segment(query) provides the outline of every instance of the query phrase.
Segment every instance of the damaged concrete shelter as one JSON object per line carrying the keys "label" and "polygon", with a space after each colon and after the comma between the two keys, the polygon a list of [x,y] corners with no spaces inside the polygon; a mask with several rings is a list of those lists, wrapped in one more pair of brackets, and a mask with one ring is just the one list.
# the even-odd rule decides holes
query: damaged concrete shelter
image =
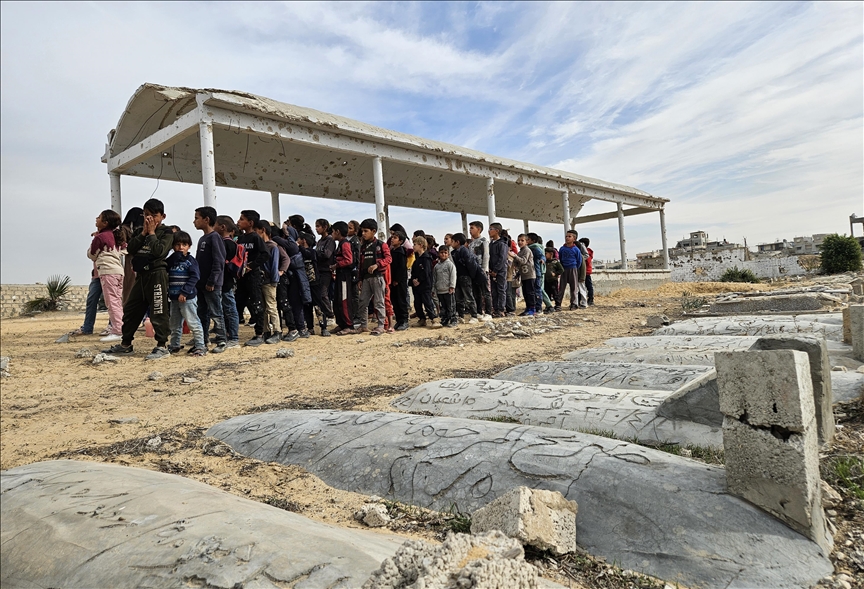
{"label": "damaged concrete shelter", "polygon": [[[577,224],[617,218],[623,270],[608,277],[611,288],[635,279],[646,289],[669,280],[668,253],[662,270],[627,272],[624,217],[653,212],[659,213],[663,252],[667,252],[664,205],[669,201],[634,188],[523,162],[501,158],[461,147],[388,130],[350,119],[241,92],[142,84],[131,97],[115,129],[111,130],[102,161],[107,164],[111,191],[111,207],[122,214],[120,175],[202,184],[204,205],[216,206],[219,186],[270,192],[274,220],[279,220],[280,193],[374,204],[379,228],[389,226],[389,206],[460,213],[464,232],[468,234],[468,215],[486,216],[491,224],[499,217],[522,220],[527,232],[528,221],[561,223],[566,231]],[[617,210],[596,215],[578,216],[584,204],[593,199],[614,203]],[[595,276],[601,293],[605,276]]]}

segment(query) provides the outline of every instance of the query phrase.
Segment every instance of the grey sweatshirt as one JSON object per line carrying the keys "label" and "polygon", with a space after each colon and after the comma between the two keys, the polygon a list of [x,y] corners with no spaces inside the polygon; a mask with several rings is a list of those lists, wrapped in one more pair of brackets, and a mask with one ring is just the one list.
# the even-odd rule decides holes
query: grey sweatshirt
{"label": "grey sweatshirt", "polygon": [[448,293],[450,288],[455,288],[457,283],[457,273],[456,268],[450,257],[444,262],[439,261],[433,270],[434,278],[434,288],[437,293]]}

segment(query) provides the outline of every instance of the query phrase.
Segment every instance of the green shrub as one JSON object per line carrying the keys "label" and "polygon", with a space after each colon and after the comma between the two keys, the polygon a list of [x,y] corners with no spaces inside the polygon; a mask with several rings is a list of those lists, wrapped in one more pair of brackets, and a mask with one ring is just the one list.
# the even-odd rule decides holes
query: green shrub
{"label": "green shrub", "polygon": [[754,275],[752,271],[748,269],[741,270],[740,271],[736,265],[734,268],[727,269],[721,277],[720,282],[737,282],[758,283],[759,279]]}
{"label": "green shrub", "polygon": [[821,247],[821,268],[827,274],[835,274],[850,271],[857,271],[862,269],[862,251],[860,245],[855,237],[836,234],[832,234],[825,237]]}
{"label": "green shrub", "polygon": [[707,298],[693,295],[690,291],[684,290],[681,295],[681,304],[682,308],[685,313],[693,312],[699,309],[708,302]]}
{"label": "green shrub", "polygon": [[28,313],[32,313],[58,310],[62,299],[68,292],[71,281],[71,278],[67,276],[53,275],[48,280],[46,284],[47,296],[43,297],[39,297],[27,302],[25,310]]}

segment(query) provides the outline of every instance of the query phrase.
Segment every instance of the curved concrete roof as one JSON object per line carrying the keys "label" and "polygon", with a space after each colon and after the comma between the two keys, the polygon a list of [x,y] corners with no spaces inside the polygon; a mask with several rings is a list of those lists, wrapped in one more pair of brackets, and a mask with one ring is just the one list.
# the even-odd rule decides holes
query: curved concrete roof
{"label": "curved concrete roof", "polygon": [[594,198],[657,210],[667,201],[634,188],[541,166],[494,156],[470,149],[380,128],[358,121],[241,92],[144,84],[135,92],[110,136],[105,158],[110,172],[194,183],[202,183],[200,140],[197,127],[200,120],[213,125],[217,185],[368,203],[374,203],[371,158],[382,157],[386,203],[390,205],[483,215],[487,213],[486,178],[494,177],[497,216],[550,222],[562,222],[562,190],[569,190],[572,217],[586,201]]}

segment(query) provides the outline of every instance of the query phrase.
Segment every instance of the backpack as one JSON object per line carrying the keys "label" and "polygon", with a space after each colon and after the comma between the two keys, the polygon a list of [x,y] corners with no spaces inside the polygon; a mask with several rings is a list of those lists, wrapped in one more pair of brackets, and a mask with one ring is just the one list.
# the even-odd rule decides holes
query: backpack
{"label": "backpack", "polygon": [[354,284],[358,283],[362,278],[360,275],[361,264],[362,266],[360,241],[359,238],[354,240],[348,240],[351,249],[352,257],[352,279]]}
{"label": "backpack", "polygon": [[238,279],[243,277],[248,270],[248,253],[244,245],[241,244],[237,244],[237,250],[233,258],[226,261],[226,270]]}

